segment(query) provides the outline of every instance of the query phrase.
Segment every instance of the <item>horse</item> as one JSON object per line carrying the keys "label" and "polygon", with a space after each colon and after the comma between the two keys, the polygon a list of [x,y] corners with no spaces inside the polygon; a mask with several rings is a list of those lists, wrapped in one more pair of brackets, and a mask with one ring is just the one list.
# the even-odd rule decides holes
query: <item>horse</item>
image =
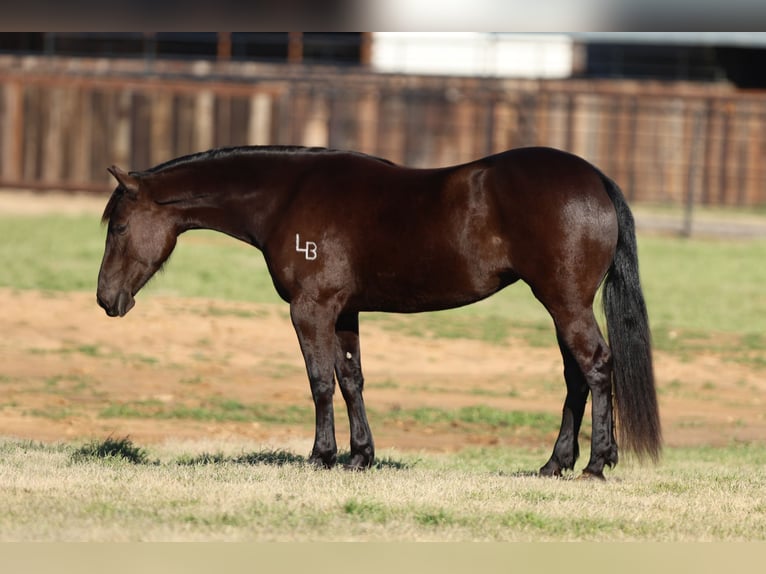
{"label": "horse", "polygon": [[[591,456],[580,477],[604,479],[603,469],[619,462],[615,426],[623,448],[641,461],[658,461],[662,446],[647,310],[640,282],[633,216],[617,184],[586,160],[564,151],[545,147],[516,148],[458,165],[433,169],[411,168],[357,152],[295,146],[242,146],[214,149],[173,159],[144,171],[127,172],[116,166],[107,168],[117,183],[101,218],[107,229],[104,254],[98,277],[97,300],[108,316],[124,316],[135,305],[135,295],[166,262],[180,234],[191,229],[213,229],[243,241],[261,250],[278,295],[287,303],[304,360],[315,409],[315,435],[309,461],[321,467],[333,467],[337,461],[333,400],[336,379],[348,411],[350,438],[349,469],[371,467],[376,452],[364,405],[359,335],[359,312],[413,313],[449,309],[479,301],[518,281],[524,281],[552,318],[563,361],[566,392],[560,428],[549,460],[539,469],[539,475],[556,477],[573,468],[579,455],[578,437],[588,396],[592,395]],[[602,283],[608,345],[592,311],[596,294]]]}

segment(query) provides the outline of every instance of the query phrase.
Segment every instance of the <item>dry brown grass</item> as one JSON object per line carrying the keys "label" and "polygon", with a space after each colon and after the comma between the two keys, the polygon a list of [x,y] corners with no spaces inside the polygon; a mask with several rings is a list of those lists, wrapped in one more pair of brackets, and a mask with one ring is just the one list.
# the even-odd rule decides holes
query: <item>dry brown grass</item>
{"label": "dry brown grass", "polygon": [[[0,447],[0,540],[8,541],[596,541],[766,541],[766,448],[759,446],[671,450],[664,465],[648,469],[624,463],[605,482],[541,479],[529,474],[541,453],[487,450],[451,455],[402,456],[387,452],[389,464],[369,472],[319,471],[299,462],[268,462],[251,464],[235,461],[245,452],[270,452],[255,444],[176,443],[150,447],[146,464],[134,464],[116,457],[73,461],[75,447],[4,441]],[[203,453],[218,453],[213,463],[188,464]],[[302,453],[306,444],[285,446]]]}

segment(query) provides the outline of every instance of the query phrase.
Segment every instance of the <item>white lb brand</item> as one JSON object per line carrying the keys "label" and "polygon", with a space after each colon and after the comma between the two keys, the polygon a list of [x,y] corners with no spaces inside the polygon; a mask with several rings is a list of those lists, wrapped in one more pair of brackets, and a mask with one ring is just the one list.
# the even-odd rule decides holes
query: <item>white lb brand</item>
{"label": "white lb brand", "polygon": [[306,260],[315,260],[317,257],[317,243],[310,241],[306,241],[304,246],[302,248],[300,242],[299,234],[296,234],[296,251],[304,254]]}

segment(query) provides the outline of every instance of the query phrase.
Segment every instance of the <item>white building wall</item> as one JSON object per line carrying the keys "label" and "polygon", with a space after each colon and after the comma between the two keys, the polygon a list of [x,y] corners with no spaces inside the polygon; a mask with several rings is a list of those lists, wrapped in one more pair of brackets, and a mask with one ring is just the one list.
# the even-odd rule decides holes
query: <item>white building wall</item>
{"label": "white building wall", "polygon": [[372,65],[375,70],[384,73],[397,73],[493,77],[564,78],[572,75],[574,63],[574,41],[566,34],[529,34],[462,32],[378,32],[373,34],[372,51]]}

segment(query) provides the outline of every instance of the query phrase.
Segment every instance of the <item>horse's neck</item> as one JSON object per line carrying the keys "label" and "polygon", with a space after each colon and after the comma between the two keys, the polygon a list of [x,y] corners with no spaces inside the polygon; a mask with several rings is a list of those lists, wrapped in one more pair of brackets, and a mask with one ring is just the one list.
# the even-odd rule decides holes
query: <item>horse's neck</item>
{"label": "horse's neck", "polygon": [[221,232],[256,246],[262,248],[270,230],[275,216],[283,202],[286,194],[284,189],[278,189],[267,186],[259,187],[254,183],[241,183],[230,181],[223,181],[209,187],[200,186],[185,199],[175,204],[179,217],[181,232],[191,229],[209,229]]}

